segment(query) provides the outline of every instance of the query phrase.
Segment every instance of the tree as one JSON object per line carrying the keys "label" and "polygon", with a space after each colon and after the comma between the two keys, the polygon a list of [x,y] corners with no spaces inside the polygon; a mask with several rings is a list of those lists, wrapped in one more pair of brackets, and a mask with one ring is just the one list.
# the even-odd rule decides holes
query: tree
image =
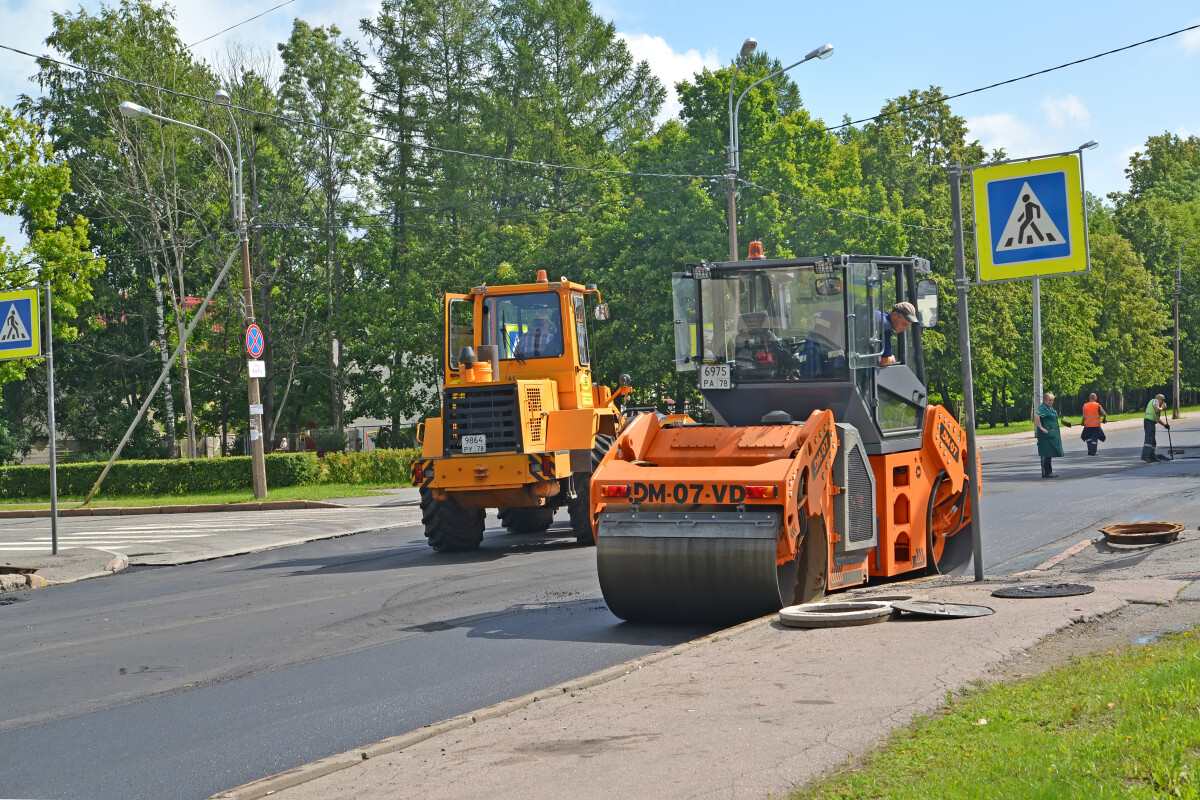
{"label": "tree", "polygon": [[[66,343],[77,337],[75,322],[78,307],[91,297],[92,282],[104,269],[104,260],[90,252],[87,221],[81,215],[70,215],[62,203],[70,191],[70,169],[64,165],[36,126],[16,116],[10,108],[0,107],[0,214],[20,218],[28,242],[17,250],[0,237],[0,290],[50,285],[55,340]],[[22,407],[21,413],[7,414],[0,418],[0,462],[9,461],[29,446],[29,428],[25,422],[33,410]],[[21,380],[39,367],[27,361],[0,361],[0,386]],[[0,393],[0,411],[6,410]]]}

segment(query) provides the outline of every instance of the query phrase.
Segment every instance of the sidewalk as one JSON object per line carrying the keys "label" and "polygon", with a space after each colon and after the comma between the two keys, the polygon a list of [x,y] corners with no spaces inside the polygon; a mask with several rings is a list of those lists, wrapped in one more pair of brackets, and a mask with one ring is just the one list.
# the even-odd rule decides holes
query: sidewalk
{"label": "sidewalk", "polygon": [[[1174,544],[1121,549],[1090,538],[1033,571],[1003,579],[933,578],[851,593],[856,597],[910,594],[917,598],[990,606],[994,615],[957,620],[905,616],[876,625],[826,630],[790,630],[768,617],[573,681],[320,761],[213,796],[225,800],[245,800],[267,796],[289,800],[375,797],[394,798],[683,798],[775,798],[878,744],[890,731],[942,706],[947,694],[1021,663],[1035,644],[1058,631],[1111,617],[1127,607],[1176,606],[1200,600],[1200,549],[1200,497],[1179,508],[1175,520],[1189,527]],[[1000,586],[1068,582],[1094,586],[1093,593],[1063,598],[1003,599],[990,596]],[[1200,614],[1200,605],[1181,609],[1190,623]]]}

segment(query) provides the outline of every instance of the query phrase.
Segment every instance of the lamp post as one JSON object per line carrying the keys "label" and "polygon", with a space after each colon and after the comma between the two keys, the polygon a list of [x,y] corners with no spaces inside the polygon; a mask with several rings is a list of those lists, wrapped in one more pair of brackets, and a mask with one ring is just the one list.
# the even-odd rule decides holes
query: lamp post
{"label": "lamp post", "polygon": [[749,38],[743,43],[729,92],[730,108],[730,143],[728,148],[729,154],[728,200],[730,260],[735,262],[738,258],[736,211],[736,186],[737,174],[740,166],[738,128],[738,115],[741,103],[748,92],[760,84],[814,58],[825,59],[832,55],[834,48],[832,44],[825,44],[811,51],[802,59],[788,66],[777,70],[750,85],[739,95],[736,105],[732,101],[732,95],[738,72],[743,59],[755,52],[757,42],[753,38]]}
{"label": "lamp post", "polygon": [[730,133],[730,143],[727,148],[729,257],[730,261],[736,261],[738,253],[736,223],[736,181],[735,156],[733,147],[734,133],[733,92],[743,59],[747,58],[755,52],[758,42],[750,36],[743,43],[735,63],[735,71],[731,80],[728,96],[728,121]]}
{"label": "lamp post", "polygon": [[[240,160],[241,155],[240,136],[234,122],[234,129],[239,161],[235,162],[232,154],[224,140],[210,130],[155,113],[146,107],[127,101],[119,105],[120,112],[125,118],[145,117],[177,125],[212,137],[220,146],[226,157],[231,177],[231,203],[233,220],[240,239],[243,280],[243,299],[247,324],[254,323],[253,302],[249,263],[248,239],[242,198]],[[266,499],[267,492],[262,434],[261,404],[258,378],[250,377],[248,381],[248,394],[251,411],[258,410],[250,415],[250,444],[253,488],[256,499]],[[220,89],[213,98],[218,104],[225,105],[233,123],[232,111],[228,108],[229,94]]]}
{"label": "lamp post", "polygon": [[1196,234],[1186,240],[1180,245],[1174,292],[1174,369],[1173,404],[1172,419],[1179,419],[1180,415],[1180,317],[1179,313],[1180,305],[1182,266],[1182,256],[1184,248],[1189,242],[1199,237],[1200,234]]}

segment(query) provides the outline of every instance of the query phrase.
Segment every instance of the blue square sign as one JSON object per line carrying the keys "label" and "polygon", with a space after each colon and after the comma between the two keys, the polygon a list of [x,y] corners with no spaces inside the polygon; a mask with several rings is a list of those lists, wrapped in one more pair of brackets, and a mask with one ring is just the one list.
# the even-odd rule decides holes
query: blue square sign
{"label": "blue square sign", "polygon": [[40,324],[37,288],[0,293],[0,360],[29,357],[40,355]]}

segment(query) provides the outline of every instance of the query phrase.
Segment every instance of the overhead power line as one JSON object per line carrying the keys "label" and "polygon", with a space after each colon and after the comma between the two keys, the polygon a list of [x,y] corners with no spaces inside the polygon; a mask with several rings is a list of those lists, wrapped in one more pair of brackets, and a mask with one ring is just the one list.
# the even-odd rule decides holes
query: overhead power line
{"label": "overhead power line", "polygon": [[754,182],[739,177],[738,181],[743,184],[769,194],[774,195],[817,207],[836,213],[880,222],[903,227],[943,233],[953,233],[952,229],[939,228],[917,225],[884,218],[831,206],[766,187]]}
{"label": "overhead power line", "polygon": [[208,41],[227,32],[259,18],[273,11],[290,4],[296,0],[285,0],[285,1],[256,15],[237,23],[186,46],[185,49],[189,50],[197,45]]}
{"label": "overhead power line", "polygon": [[856,125],[876,121],[925,107],[989,90],[1053,72],[1108,56],[1185,33],[1200,29],[1200,23],[1144,40],[1058,65],[973,89],[948,95],[942,95],[917,104],[909,105],[890,111],[813,131],[807,131],[803,133],[759,143],[751,146],[737,148],[743,153],[760,148],[791,141],[795,139],[839,130]]}

